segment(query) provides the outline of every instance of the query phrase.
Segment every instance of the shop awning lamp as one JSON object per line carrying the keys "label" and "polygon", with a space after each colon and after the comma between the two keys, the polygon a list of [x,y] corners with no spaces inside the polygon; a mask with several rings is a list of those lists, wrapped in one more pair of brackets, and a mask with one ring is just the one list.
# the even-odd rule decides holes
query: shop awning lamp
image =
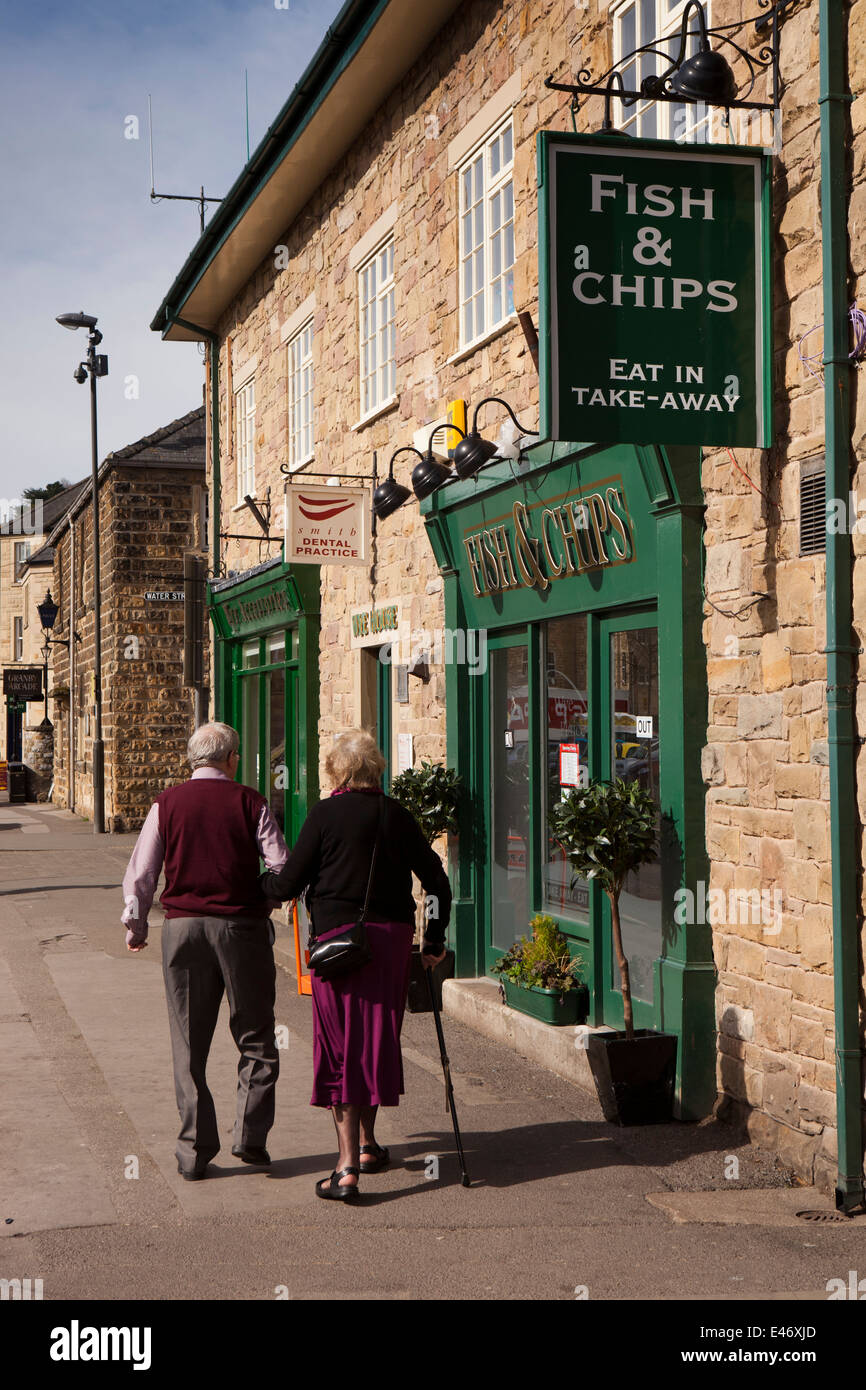
{"label": "shop awning lamp", "polygon": [[[598,133],[616,134],[610,114],[611,98],[616,97],[624,107],[658,101],[729,108],[775,111],[780,105],[780,29],[798,0],[757,0],[764,13],[710,28],[707,24],[705,8],[701,0],[689,0],[682,14],[678,52],[673,62],[661,39],[634,49],[594,81],[591,71],[580,62],[575,83],[561,83],[547,77],[545,87],[572,94],[572,112],[578,111],[580,99],[595,94],[605,98],[604,121]],[[751,100],[758,77],[767,73],[769,101]],[[734,60],[741,60],[745,82],[741,92],[729,60],[719,49],[724,46]],[[622,74],[644,72],[638,90],[628,88]],[[759,45],[750,49],[741,41],[750,27],[759,35]],[[652,59],[658,60],[661,72],[645,71]],[[697,50],[686,56],[697,40]]]}
{"label": "shop awning lamp", "polygon": [[475,476],[480,469],[494,458],[499,450],[497,444],[480,436],[477,427],[478,415],[483,406],[492,402],[502,405],[506,410],[517,428],[524,434],[531,433],[517,419],[507,402],[497,397],[488,397],[479,402],[474,411],[472,429],[468,435],[460,441],[454,452],[454,465],[457,476],[462,480]]}
{"label": "shop awning lamp", "polygon": [[461,441],[465,439],[465,432],[458,426],[452,423],[441,426],[433,428],[428,441],[427,450],[412,472],[411,479],[412,488],[418,500],[422,500],[450,481],[454,480],[455,475],[451,467],[433,455],[433,439],[440,429],[459,434]]}
{"label": "shop awning lamp", "polygon": [[408,488],[396,482],[393,471],[395,459],[402,453],[409,452],[416,453],[420,459],[424,457],[412,446],[400,446],[391,457],[388,477],[374,489],[372,501],[373,516],[378,520],[384,520],[398,510],[412,494]]}

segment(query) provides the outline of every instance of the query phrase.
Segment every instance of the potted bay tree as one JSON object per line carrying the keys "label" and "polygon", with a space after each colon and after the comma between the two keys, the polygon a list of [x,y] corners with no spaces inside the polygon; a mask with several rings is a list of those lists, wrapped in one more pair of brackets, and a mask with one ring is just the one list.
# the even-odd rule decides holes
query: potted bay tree
{"label": "potted bay tree", "polygon": [[620,899],[628,874],[656,858],[656,808],[652,796],[636,781],[614,780],[610,782],[594,781],[572,790],[551,810],[550,829],[577,875],[596,881],[609,901],[614,953],[619,969],[623,1002],[624,1031],[589,1034],[587,1045],[588,1058],[606,1120],[623,1125],[667,1122],[672,1116],[677,1036],[648,1029],[635,1029],[628,962],[623,948],[620,909]]}
{"label": "potted bay tree", "polygon": [[[390,795],[414,815],[427,841],[431,844],[441,835],[456,836],[458,828],[458,809],[463,786],[461,778],[453,769],[423,761],[419,767],[406,770],[392,780]],[[430,1007],[420,953],[420,945],[412,947],[407,1003],[408,1010],[413,1013],[429,1011]],[[432,971],[432,983],[440,1005],[442,981],[454,975],[454,953],[448,950],[445,959]],[[421,920],[418,925],[423,932],[427,903],[420,907]]]}

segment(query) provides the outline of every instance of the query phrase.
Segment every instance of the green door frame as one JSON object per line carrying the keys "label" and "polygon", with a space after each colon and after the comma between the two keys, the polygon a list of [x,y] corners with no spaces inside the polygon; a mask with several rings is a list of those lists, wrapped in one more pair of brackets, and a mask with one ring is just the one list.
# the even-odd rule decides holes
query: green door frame
{"label": "green door frame", "polygon": [[[249,675],[280,669],[286,670],[285,714],[286,718],[286,761],[290,775],[284,802],[286,839],[292,843],[318,794],[319,632],[319,566],[290,566],[276,560],[232,579],[209,582],[208,604],[215,637],[215,717],[240,730],[242,715],[242,650],[248,641],[258,640],[261,665],[249,670]],[[267,679],[259,680],[259,728],[260,782],[265,782],[267,742]],[[286,639],[286,663],[264,663],[268,641],[282,634]],[[268,797],[269,785],[258,787]]]}
{"label": "green door frame", "polygon": [[[596,719],[599,757],[599,778],[609,781],[615,772],[611,765],[613,692],[609,640],[614,633],[652,629],[658,631],[657,617],[652,610],[626,609],[607,614],[598,620],[597,701]],[[595,983],[597,997],[601,1001],[604,1022],[619,1029],[624,1027],[622,993],[611,985],[613,970],[613,944],[609,902],[605,894],[592,883],[591,895],[594,899],[593,923],[596,948],[596,959],[601,963]],[[657,963],[654,973],[653,1003],[633,997],[634,1022],[636,1027],[658,1029],[661,1025],[659,968]],[[663,763],[660,707],[659,721],[660,767]],[[592,703],[590,699],[590,720],[592,720]]]}
{"label": "green door frame", "polygon": [[[661,771],[664,955],[659,964],[656,1026],[678,1034],[676,1114],[686,1120],[710,1114],[716,1098],[715,966],[709,924],[678,925],[674,920],[675,889],[682,886],[696,893],[709,876],[704,829],[705,791],[699,766],[707,728],[706,659],[702,636],[703,500],[700,487],[700,450],[657,446],[598,446],[546,441],[525,451],[519,476],[510,462],[492,461],[477,478],[453,483],[420,503],[430,542],[444,580],[446,627],[487,631],[525,627],[530,645],[530,672],[541,682],[542,620],[582,612],[587,613],[588,677],[597,686],[602,621],[617,613],[656,610],[663,661],[659,663],[660,734],[666,745]],[[486,972],[489,841],[485,801],[489,793],[484,681],[464,663],[446,666],[447,761],[462,775],[467,792],[460,812],[459,855],[453,869],[452,932],[458,978]],[[541,508],[563,508],[568,499],[611,486],[619,489],[620,513],[632,540],[629,554],[593,568],[551,571],[550,536],[561,561],[562,546]],[[595,975],[600,971],[601,928],[563,920],[563,925]],[[531,864],[533,902],[541,903],[541,849],[534,845]],[[502,583],[490,587],[497,546],[511,555],[512,571],[503,563]],[[531,813],[536,827],[541,823],[541,784],[538,775],[531,782]],[[590,776],[602,775],[598,733],[588,752]],[[544,735],[531,727],[532,748],[540,748]],[[490,541],[469,543],[486,528]],[[594,1022],[600,1022],[601,1003],[596,998]]]}
{"label": "green door frame", "polygon": [[385,794],[390,793],[392,760],[393,717],[392,706],[392,663],[377,660],[376,687],[376,725],[378,746],[383,751],[386,761],[382,777],[382,786]]}
{"label": "green door frame", "polygon": [[[475,694],[479,703],[478,722],[483,732],[480,750],[482,785],[488,789],[488,795],[484,797],[485,839],[488,844],[492,842],[492,741],[494,733],[492,715],[491,655],[496,652],[523,647],[527,652],[527,682],[528,716],[527,741],[529,832],[527,839],[527,863],[526,868],[528,901],[532,902],[535,896],[533,886],[538,873],[536,839],[532,832],[533,821],[532,812],[538,775],[536,760],[530,754],[537,741],[533,738],[536,702],[532,688],[533,676],[530,648],[530,629],[523,627],[497,632],[488,639],[488,664],[484,679],[476,683]],[[477,928],[480,934],[476,949],[487,975],[503,951],[490,943],[492,916],[490,910],[478,916]],[[483,899],[493,907],[493,857],[488,853],[483,864]]]}

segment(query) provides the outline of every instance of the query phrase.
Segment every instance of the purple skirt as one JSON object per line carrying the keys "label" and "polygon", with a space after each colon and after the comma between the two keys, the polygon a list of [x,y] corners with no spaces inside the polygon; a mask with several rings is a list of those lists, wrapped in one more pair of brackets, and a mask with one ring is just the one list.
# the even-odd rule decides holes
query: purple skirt
{"label": "purple skirt", "polygon": [[[396,1106],[404,1090],[400,1035],[406,1001],[414,926],[400,922],[366,922],[366,931],[373,959],[361,969],[331,981],[322,981],[312,974],[314,1081],[311,1105],[331,1108],[335,1104]],[[322,934],[318,939],[325,941],[350,929],[352,923]]]}

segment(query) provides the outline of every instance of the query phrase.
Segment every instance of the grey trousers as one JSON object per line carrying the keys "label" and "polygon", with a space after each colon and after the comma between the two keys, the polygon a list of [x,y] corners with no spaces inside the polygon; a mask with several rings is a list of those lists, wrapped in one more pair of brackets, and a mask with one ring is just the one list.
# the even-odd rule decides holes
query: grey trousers
{"label": "grey trousers", "polygon": [[233,1146],[263,1147],[274,1120],[275,1086],[279,1071],[274,1012],[276,975],[273,952],[273,929],[270,920],[207,917],[167,918],[162,929],[162,957],[170,1026],[176,1096],[181,1123],[176,1150],[179,1165],[186,1170],[202,1166],[220,1150],[215,1107],[206,1080],[206,1065],[224,989],[230,1006],[230,1029],[239,1051],[237,1103]]}

